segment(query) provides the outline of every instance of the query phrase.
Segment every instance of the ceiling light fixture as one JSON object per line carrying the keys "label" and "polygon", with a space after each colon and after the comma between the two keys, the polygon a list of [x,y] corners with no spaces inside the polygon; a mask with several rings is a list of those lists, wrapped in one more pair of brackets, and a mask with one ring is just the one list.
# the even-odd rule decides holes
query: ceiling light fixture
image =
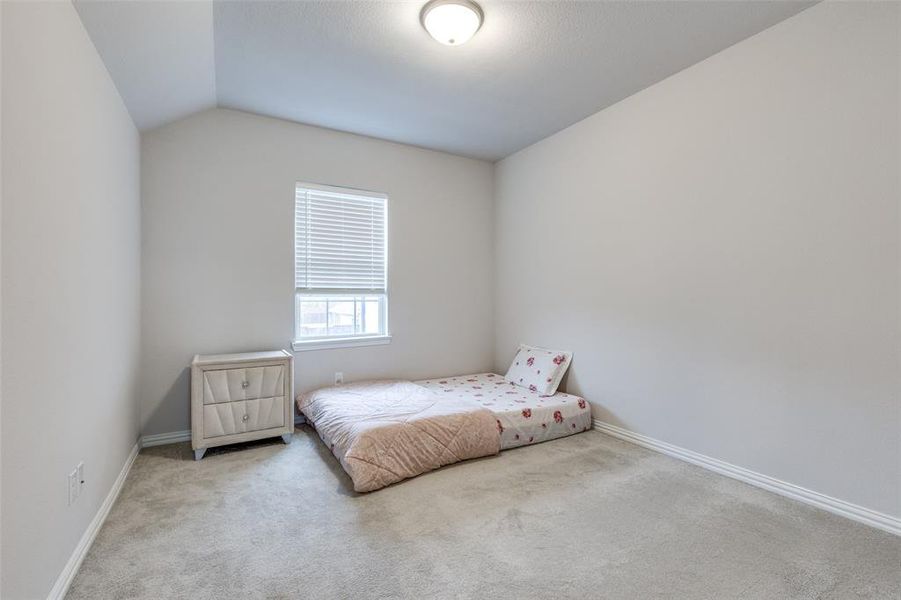
{"label": "ceiling light fixture", "polygon": [[479,5],[470,0],[431,0],[422,9],[420,16],[421,23],[426,30],[436,41],[449,46],[457,46],[469,41],[481,26],[483,21],[483,13]]}

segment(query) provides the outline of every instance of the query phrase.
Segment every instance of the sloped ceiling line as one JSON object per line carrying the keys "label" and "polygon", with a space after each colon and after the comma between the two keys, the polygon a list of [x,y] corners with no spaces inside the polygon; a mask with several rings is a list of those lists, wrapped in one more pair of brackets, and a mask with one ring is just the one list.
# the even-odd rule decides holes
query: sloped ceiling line
{"label": "sloped ceiling line", "polygon": [[486,22],[476,36],[462,47],[447,47],[434,42],[419,24],[420,2],[237,1],[75,0],[76,8],[140,130],[151,129],[216,105],[371,136],[476,158],[497,161],[815,4],[808,0],[710,2],[706,0],[611,2],[582,2],[481,0]]}

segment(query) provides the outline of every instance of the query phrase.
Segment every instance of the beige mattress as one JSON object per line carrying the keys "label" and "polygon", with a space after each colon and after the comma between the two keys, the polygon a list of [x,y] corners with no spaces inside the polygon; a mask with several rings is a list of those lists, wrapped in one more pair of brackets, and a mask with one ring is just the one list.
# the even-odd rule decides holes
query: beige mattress
{"label": "beige mattress", "polygon": [[368,492],[445,465],[464,460],[499,453],[500,439],[495,418],[491,411],[477,404],[443,396],[410,381],[374,381],[346,384],[322,389],[298,396],[297,405],[350,476],[357,492]]}

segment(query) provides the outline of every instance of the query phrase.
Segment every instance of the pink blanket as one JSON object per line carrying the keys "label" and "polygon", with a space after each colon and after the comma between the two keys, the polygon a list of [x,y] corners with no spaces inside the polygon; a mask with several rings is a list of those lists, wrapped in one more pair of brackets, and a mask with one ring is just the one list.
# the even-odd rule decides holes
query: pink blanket
{"label": "pink blanket", "polygon": [[492,413],[475,403],[461,402],[458,398],[446,399],[432,391],[408,381],[375,381],[341,385],[322,389],[298,396],[297,406],[311,423],[353,480],[355,491],[368,492],[455,462],[498,453],[500,449],[500,438],[496,420]]}

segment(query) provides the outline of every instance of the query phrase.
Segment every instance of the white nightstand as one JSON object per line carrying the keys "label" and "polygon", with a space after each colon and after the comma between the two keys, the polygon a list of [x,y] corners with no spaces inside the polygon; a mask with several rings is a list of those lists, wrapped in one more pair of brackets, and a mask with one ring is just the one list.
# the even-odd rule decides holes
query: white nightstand
{"label": "white nightstand", "polygon": [[214,355],[196,355],[191,363],[192,381],[191,404],[192,408],[192,446],[196,460],[201,459],[207,448],[269,437],[280,436],[289,444],[293,430],[293,355],[284,350],[277,351]]}

